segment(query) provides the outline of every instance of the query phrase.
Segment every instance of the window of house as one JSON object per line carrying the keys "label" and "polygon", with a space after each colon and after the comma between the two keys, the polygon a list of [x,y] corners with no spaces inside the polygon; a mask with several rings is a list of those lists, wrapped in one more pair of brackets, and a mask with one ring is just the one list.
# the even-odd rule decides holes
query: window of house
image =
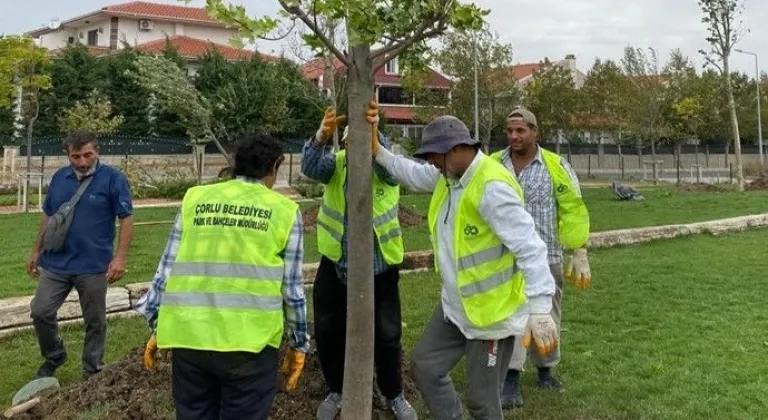
{"label": "window of house", "polygon": [[393,58],[386,63],[385,68],[385,73],[390,74],[399,74],[399,68],[397,58]]}
{"label": "window of house", "polygon": [[424,128],[423,126],[408,126],[407,131],[407,136],[410,138],[417,140],[421,139],[421,138]]}
{"label": "window of house", "polygon": [[92,30],[87,32],[87,45],[90,46],[97,46],[98,44],[98,30]]}
{"label": "window of house", "polygon": [[384,104],[407,105],[412,105],[412,100],[406,95],[404,90],[402,87],[386,86],[381,86],[378,90],[378,97],[379,103]]}

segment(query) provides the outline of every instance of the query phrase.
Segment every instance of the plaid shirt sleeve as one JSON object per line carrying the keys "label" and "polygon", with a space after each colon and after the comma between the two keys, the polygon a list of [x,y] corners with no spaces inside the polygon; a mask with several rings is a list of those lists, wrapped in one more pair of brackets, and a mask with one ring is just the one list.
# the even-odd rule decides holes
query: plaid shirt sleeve
{"label": "plaid shirt sleeve", "polygon": [[[381,180],[385,183],[391,186],[397,186],[399,185],[395,177],[391,174],[380,164],[374,161],[374,170]],[[379,142],[382,147],[389,150],[390,146],[389,138],[380,132],[379,133]]]}
{"label": "plaid shirt sleeve", "polygon": [[134,310],[144,315],[147,320],[149,329],[153,332],[156,332],[158,311],[161,301],[162,294],[165,290],[168,276],[169,276],[177,255],[180,243],[181,233],[181,209],[177,214],[164,251],[162,255],[151,285],[149,289],[137,302],[134,306]]}
{"label": "plaid shirt sleeve", "polygon": [[307,318],[303,279],[303,218],[300,210],[297,210],[297,217],[290,234],[284,254],[285,268],[282,290],[284,305],[284,313],[285,319],[291,331],[295,349],[307,353],[309,349],[309,342],[310,338],[307,331]]}

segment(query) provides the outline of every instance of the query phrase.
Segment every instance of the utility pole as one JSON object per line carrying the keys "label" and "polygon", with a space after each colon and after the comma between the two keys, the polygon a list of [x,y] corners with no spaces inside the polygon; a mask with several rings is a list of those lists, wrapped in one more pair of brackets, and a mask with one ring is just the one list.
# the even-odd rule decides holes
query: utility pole
{"label": "utility pole", "polygon": [[[477,47],[476,32],[473,32],[472,38],[473,50],[474,83],[474,135],[475,139],[479,141],[479,110],[478,87],[478,64]],[[484,150],[487,152],[487,148]]]}
{"label": "utility pole", "polygon": [[757,97],[757,107],[758,129],[758,141],[759,157],[761,165],[765,164],[764,163],[763,141],[762,132],[761,109],[760,75],[759,77],[759,63],[758,56],[756,53],[743,50],[739,49],[734,49],[734,51],[745,54],[753,56],[755,59],[755,74]]}

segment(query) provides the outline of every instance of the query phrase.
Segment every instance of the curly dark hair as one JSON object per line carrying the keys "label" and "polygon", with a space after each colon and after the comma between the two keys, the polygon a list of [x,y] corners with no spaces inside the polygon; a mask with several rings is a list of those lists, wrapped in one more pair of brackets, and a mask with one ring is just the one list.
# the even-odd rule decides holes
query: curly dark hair
{"label": "curly dark hair", "polygon": [[270,174],[277,163],[278,168],[284,159],[282,144],[275,138],[269,135],[263,134],[249,134],[241,138],[235,152],[234,162],[235,161],[234,175],[260,179],[265,177]]}

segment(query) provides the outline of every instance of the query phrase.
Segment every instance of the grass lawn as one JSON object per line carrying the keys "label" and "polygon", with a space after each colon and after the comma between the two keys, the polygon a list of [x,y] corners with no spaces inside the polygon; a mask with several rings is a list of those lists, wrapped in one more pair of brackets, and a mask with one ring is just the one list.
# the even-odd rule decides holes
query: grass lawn
{"label": "grass lawn", "polygon": [[[621,202],[615,199],[609,188],[585,188],[584,195],[590,211],[592,231],[600,231],[643,226],[702,221],[734,216],[768,212],[768,192],[735,193],[689,192],[672,188],[649,188],[643,191],[647,201]],[[39,215],[0,215],[0,237],[5,239],[4,249],[0,259],[0,298],[34,293],[35,283],[29,280],[23,269],[29,251],[34,241]],[[150,281],[156,269],[159,258],[164,248],[171,224],[136,226],[134,238],[128,261],[128,272],[122,282],[129,283]],[[426,227],[404,228],[404,242],[407,251],[429,249],[430,243]],[[171,221],[175,216],[176,208],[147,208],[135,210],[136,222]],[[429,195],[404,196],[402,203],[418,212],[426,213],[430,199]],[[319,261],[315,234],[306,234],[305,239],[305,262]],[[305,208],[317,204],[305,203],[301,206]]]}
{"label": "grass lawn", "polygon": [[[563,360],[557,371],[568,389],[564,394],[551,394],[535,389],[532,370],[524,377],[525,409],[505,413],[508,419],[552,420],[557,419],[659,419],[667,420],[716,419],[755,419],[768,417],[768,366],[764,362],[767,343],[764,334],[768,313],[764,309],[764,253],[754,253],[768,242],[768,229],[718,237],[697,236],[634,246],[592,251],[591,266],[594,278],[592,290],[580,291],[568,285],[564,295]],[[34,335],[29,331],[0,340],[0,357],[5,362],[0,368],[0,406],[7,406],[13,393],[32,375],[40,362]],[[401,283],[405,328],[403,338],[408,356],[438,300],[440,282],[434,274],[405,275]],[[134,347],[143,345],[147,335],[142,318],[114,320],[110,322],[107,359],[112,362]],[[66,327],[63,335],[70,351],[70,361],[62,368],[60,377],[64,386],[78,379],[82,327]],[[460,365],[453,374],[457,384],[463,386],[463,371]],[[715,256],[720,266],[712,265]]]}

